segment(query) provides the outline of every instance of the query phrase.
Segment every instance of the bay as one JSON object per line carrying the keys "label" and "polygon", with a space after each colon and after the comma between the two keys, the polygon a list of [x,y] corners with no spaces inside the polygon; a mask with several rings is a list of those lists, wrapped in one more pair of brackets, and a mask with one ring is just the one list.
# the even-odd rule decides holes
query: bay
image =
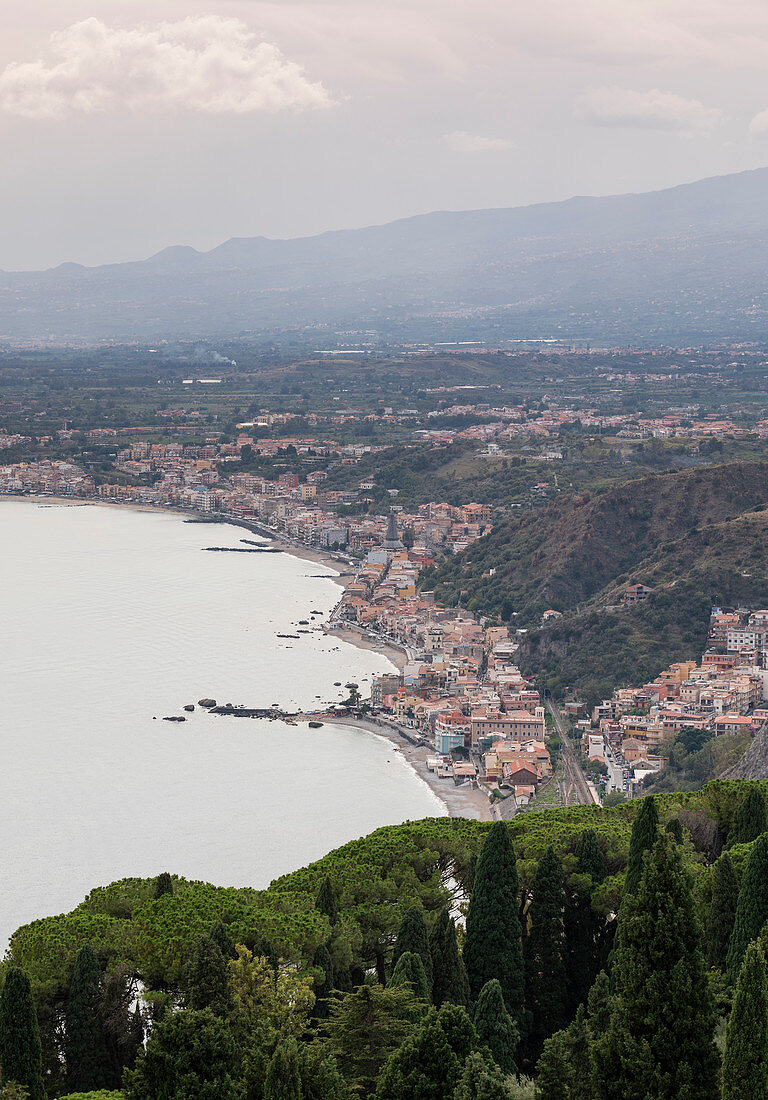
{"label": "bay", "polygon": [[0,501],[0,947],[20,923],[73,908],[90,888],[130,875],[153,876],[164,870],[222,885],[264,887],[274,878],[384,824],[446,813],[443,805],[387,741],[363,731],[327,722],[320,730],[273,721],[218,717],[196,708],[183,724],[161,721],[202,697],[251,706],[306,710],[348,694],[333,683],[356,681],[366,690],[372,675],[392,669],[384,655],[362,651],[320,631],[280,640],[314,609],[327,616],[340,594],[330,569],[284,554],[205,553],[207,545],[238,547],[248,532],[234,526],[185,523],[180,515],[90,505]]}

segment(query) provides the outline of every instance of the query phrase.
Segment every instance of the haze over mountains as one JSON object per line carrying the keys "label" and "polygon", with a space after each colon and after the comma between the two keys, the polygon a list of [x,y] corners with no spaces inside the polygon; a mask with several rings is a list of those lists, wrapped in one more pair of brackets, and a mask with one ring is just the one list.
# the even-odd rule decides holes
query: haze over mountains
{"label": "haze over mountains", "polygon": [[486,340],[495,345],[519,339],[555,339],[644,344],[768,339],[768,167],[646,194],[590,198],[508,209],[433,213],[379,226],[290,240],[233,239],[205,254],[188,247],[169,248],[145,261],[88,268],[69,263],[45,272],[0,274],[0,340],[94,341],[249,335],[272,337],[304,331],[314,341],[332,346],[340,340]]}

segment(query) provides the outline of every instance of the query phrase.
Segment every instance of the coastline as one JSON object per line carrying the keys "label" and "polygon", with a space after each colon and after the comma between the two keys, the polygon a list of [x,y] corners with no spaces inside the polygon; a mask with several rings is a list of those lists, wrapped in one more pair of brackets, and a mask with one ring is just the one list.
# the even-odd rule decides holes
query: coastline
{"label": "coastline", "polygon": [[[433,754],[426,747],[412,744],[399,733],[396,726],[383,720],[339,717],[332,721],[352,726],[389,741],[402,755],[419,779],[426,784],[447,810],[449,816],[470,817],[480,820],[493,820],[490,805],[484,792],[466,785],[457,787],[448,780],[440,779],[425,766],[427,757]],[[200,513],[193,510],[154,505],[28,494],[0,494],[0,501],[30,502],[73,507],[101,507],[175,515],[200,520]],[[343,587],[343,576],[339,570],[341,562],[323,551],[303,546],[283,537],[267,532],[263,525],[250,524],[248,520],[221,519],[216,521],[242,527],[270,540],[283,551],[298,559],[316,563],[334,571],[328,578]],[[374,639],[353,623],[325,627],[327,633],[362,650],[382,654],[401,674],[407,659],[407,650]]]}

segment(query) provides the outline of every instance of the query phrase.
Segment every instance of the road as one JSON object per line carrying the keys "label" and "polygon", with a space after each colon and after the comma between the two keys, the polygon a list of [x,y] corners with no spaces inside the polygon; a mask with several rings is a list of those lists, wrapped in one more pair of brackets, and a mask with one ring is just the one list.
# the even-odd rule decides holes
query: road
{"label": "road", "polygon": [[589,787],[585,776],[576,757],[573,746],[565,728],[557,706],[552,699],[546,699],[545,704],[553,718],[562,742],[562,754],[563,776],[561,780],[563,803],[567,806],[581,804],[594,804],[595,800]]}

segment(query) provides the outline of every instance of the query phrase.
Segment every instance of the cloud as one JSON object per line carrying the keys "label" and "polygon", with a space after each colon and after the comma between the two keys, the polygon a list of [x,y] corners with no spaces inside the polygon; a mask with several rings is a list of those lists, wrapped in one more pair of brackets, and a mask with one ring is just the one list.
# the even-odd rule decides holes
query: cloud
{"label": "cloud", "polygon": [[749,127],[750,134],[754,137],[759,138],[768,138],[768,108],[755,116],[751,121]]}
{"label": "cloud", "polygon": [[469,153],[480,152],[496,152],[508,150],[514,147],[514,143],[504,138],[476,135],[471,134],[465,131],[453,131],[442,136],[442,142],[455,152]]}
{"label": "cloud", "polygon": [[30,118],[60,118],[74,114],[88,114],[126,107],[130,109],[179,109],[214,114],[239,114],[329,107],[333,101],[322,84],[309,81],[300,65],[287,59],[275,45],[258,39],[242,21],[209,15],[127,29],[112,28],[93,17],[50,36],[51,59],[12,63],[0,74],[0,110]]}
{"label": "cloud", "polygon": [[615,86],[592,89],[583,95],[577,105],[577,113],[592,125],[667,131],[692,135],[710,133],[723,122],[723,113],[718,109],[705,107],[700,101],[653,89],[647,92],[639,92]]}

